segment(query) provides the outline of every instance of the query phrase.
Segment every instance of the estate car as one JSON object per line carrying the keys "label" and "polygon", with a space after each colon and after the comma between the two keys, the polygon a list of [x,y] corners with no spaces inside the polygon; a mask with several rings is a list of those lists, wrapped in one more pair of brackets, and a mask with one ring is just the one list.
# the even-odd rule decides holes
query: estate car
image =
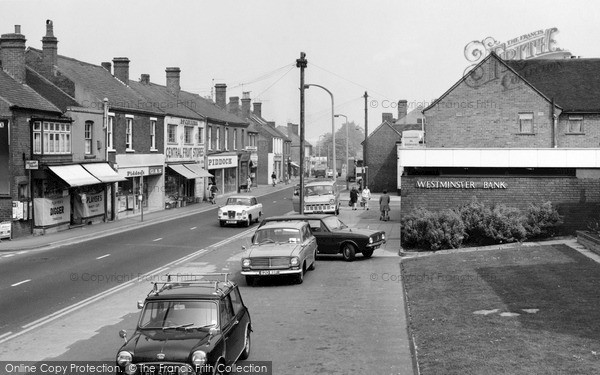
{"label": "estate car", "polygon": [[247,359],[250,354],[250,336],[252,328],[249,312],[244,304],[237,285],[227,279],[227,274],[200,274],[202,275],[167,276],[169,282],[153,283],[153,287],[144,302],[138,301],[138,308],[142,309],[135,332],[128,338],[125,329],[118,333],[125,341],[118,352],[116,360],[120,374],[136,375],[147,374],[222,374],[239,359]]}
{"label": "estate car", "polygon": [[316,237],[318,246],[318,254],[341,254],[346,261],[350,261],[354,260],[357,253],[361,253],[364,257],[368,258],[372,256],[375,249],[386,243],[386,238],[385,231],[349,227],[345,224],[335,215],[284,215],[265,218],[258,227],[275,222],[302,221],[308,223],[314,236]]}

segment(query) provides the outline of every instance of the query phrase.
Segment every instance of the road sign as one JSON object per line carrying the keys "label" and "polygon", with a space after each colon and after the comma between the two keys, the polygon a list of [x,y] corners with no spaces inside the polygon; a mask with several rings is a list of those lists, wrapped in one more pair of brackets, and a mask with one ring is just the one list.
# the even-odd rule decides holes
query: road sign
{"label": "road sign", "polygon": [[26,160],[25,163],[25,169],[28,170],[32,170],[30,169],[37,170],[39,167],[38,160]]}

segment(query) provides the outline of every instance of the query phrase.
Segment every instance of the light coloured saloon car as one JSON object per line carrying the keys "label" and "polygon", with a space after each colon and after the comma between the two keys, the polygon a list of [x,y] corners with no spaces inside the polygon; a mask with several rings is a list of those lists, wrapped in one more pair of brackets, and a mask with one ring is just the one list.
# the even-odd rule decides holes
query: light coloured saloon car
{"label": "light coloured saloon car", "polygon": [[235,195],[229,197],[226,202],[225,206],[220,207],[218,211],[218,218],[220,226],[231,225],[237,225],[242,224],[249,227],[252,222],[257,222],[261,219],[263,206],[257,200],[256,196],[242,195]]}
{"label": "light coloured saloon car", "polygon": [[253,236],[251,246],[244,250],[241,262],[241,274],[245,276],[248,285],[253,285],[256,278],[271,278],[275,276],[286,275],[293,277],[298,284],[302,283],[306,270],[314,270],[317,252],[317,241],[311,231],[308,223],[298,221],[296,222],[276,222],[265,224],[258,229]]}

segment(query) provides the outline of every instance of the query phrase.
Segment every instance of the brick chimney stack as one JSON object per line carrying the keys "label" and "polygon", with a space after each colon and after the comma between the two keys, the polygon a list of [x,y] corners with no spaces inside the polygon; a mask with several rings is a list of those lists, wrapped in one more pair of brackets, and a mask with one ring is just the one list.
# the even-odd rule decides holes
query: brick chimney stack
{"label": "brick chimney stack", "polygon": [[58,39],[54,36],[53,31],[53,22],[50,20],[46,20],[46,35],[42,39],[42,60],[43,72],[48,75],[55,75],[55,68],[57,65],[57,49]]}
{"label": "brick chimney stack", "polygon": [[249,117],[251,104],[250,92],[243,92],[243,95],[241,101],[241,117],[245,119]]}
{"label": "brick chimney stack", "polygon": [[114,57],[113,60],[114,71],[113,75],[118,79],[127,85],[128,85],[129,81],[129,64],[130,60],[126,57]]}
{"label": "brick chimney stack", "polygon": [[178,96],[180,91],[180,73],[181,71],[179,67],[166,67],[166,86],[167,90],[171,95]]}
{"label": "brick chimney stack", "polygon": [[148,85],[150,82],[150,75],[148,74],[141,74],[140,83],[145,84],[143,85]]}
{"label": "brick chimney stack", "polygon": [[226,90],[227,86],[228,85],[220,83],[222,84],[216,84],[215,87],[215,101],[216,105],[223,109],[227,108],[226,107]]}
{"label": "brick chimney stack", "polygon": [[398,103],[398,120],[400,120],[404,118],[407,114],[407,100],[399,100]]}
{"label": "brick chimney stack", "polygon": [[239,96],[229,97],[229,112],[233,114],[237,115],[239,111]]}
{"label": "brick chimney stack", "polygon": [[383,122],[387,121],[388,123],[393,124],[394,122],[393,113],[382,113],[382,122]]}
{"label": "brick chimney stack", "polygon": [[101,66],[104,68],[110,73],[112,74],[112,63],[110,62],[103,62],[102,61]]}
{"label": "brick chimney stack", "polygon": [[24,83],[25,81],[26,68],[25,61],[25,44],[26,40],[25,36],[21,34],[21,29],[20,25],[15,25],[15,33],[1,35],[0,40],[0,59],[2,62],[2,69],[20,83]]}
{"label": "brick chimney stack", "polygon": [[259,117],[262,117],[262,103],[260,102],[256,102],[256,100],[253,104],[253,114]]}
{"label": "brick chimney stack", "polygon": [[292,123],[288,123],[287,125],[288,129],[288,132],[297,136],[299,136],[299,125],[297,124]]}

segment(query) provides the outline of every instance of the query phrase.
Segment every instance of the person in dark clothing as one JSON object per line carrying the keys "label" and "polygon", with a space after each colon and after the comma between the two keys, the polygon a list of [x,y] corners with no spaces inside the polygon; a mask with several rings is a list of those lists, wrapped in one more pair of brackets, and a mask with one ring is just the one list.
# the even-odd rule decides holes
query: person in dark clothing
{"label": "person in dark clothing", "polygon": [[358,192],[355,186],[353,186],[350,192],[350,201],[352,208],[352,210],[356,210],[357,209],[356,207],[358,199]]}
{"label": "person in dark clothing", "polygon": [[390,197],[387,193],[387,190],[383,190],[383,194],[380,196],[379,201],[381,216],[380,215],[380,220],[387,221],[389,220],[390,201]]}

